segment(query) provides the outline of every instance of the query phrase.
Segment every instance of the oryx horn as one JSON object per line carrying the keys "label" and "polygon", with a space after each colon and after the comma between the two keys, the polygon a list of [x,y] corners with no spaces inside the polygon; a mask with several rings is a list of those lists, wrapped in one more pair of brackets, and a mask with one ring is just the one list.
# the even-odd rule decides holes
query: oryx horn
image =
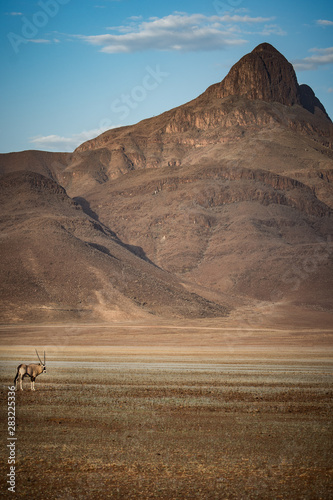
{"label": "oryx horn", "polygon": [[[37,356],[41,364],[42,366],[43,364],[41,360],[37,351],[37,349],[35,349]],[[45,356],[45,351],[44,354]]]}

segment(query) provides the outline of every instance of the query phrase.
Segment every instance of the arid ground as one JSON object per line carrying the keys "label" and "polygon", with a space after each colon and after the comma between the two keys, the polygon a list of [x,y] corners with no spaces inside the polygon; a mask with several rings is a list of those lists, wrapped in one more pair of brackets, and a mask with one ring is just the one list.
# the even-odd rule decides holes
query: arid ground
{"label": "arid ground", "polygon": [[123,499],[328,499],[333,497],[332,410],[332,330],[311,328],[229,328],[219,325],[217,319],[199,322],[178,322],[159,324],[134,322],[110,325],[0,327],[1,395],[3,402],[1,424],[2,443],[8,442],[6,405],[8,386],[12,384],[19,362],[35,362],[35,346],[41,353],[46,350],[47,372],[36,379],[36,392],[30,392],[30,380],[24,379],[24,392],[16,391],[16,494],[8,493],[6,483],[8,448],[1,446],[1,498],[96,499],[114,498]]}

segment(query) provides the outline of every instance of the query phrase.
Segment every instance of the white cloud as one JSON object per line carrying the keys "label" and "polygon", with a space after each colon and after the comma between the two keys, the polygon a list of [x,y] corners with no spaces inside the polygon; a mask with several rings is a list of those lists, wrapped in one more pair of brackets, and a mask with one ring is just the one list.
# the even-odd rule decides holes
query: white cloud
{"label": "white cloud", "polygon": [[263,30],[262,30],[260,34],[263,36],[268,36],[273,35],[284,36],[288,34],[282,29],[282,28],[275,24],[268,24],[270,25],[265,25]]}
{"label": "white cloud", "polygon": [[96,137],[107,130],[114,127],[108,126],[97,129],[94,129],[75,134],[69,137],[60,136],[58,135],[38,136],[31,138],[30,141],[36,148],[44,150],[72,152],[74,149],[84,142],[91,139]]}
{"label": "white cloud", "polygon": [[314,70],[318,69],[320,67],[328,65],[333,63],[333,47],[329,47],[327,48],[314,48],[309,51],[314,53],[314,55],[307,57],[303,59],[298,59],[293,61],[294,68],[299,71]]}
{"label": "white cloud", "polygon": [[[189,14],[177,12],[162,18],[151,18],[147,21],[139,21],[132,18],[130,23],[124,26],[111,27],[107,29],[119,32],[115,34],[106,34],[90,36],[80,35],[74,36],[92,45],[101,47],[101,52],[110,53],[124,53],[137,52],[151,49],[165,51],[182,51],[215,50],[229,46],[242,44],[247,42],[238,36],[243,31],[234,27],[240,25],[255,25],[271,21],[275,18],[252,17],[248,15],[228,14],[220,16],[206,16],[202,14]],[[278,29],[274,26],[274,30]]]}
{"label": "white cloud", "polygon": [[51,43],[51,41],[47,39],[29,39],[26,41],[30,43],[43,44],[47,44]]}
{"label": "white cloud", "polygon": [[6,15],[17,16],[21,16],[24,14],[20,12],[8,12],[10,13],[6,13]]}
{"label": "white cloud", "polygon": [[238,8],[233,8],[232,11],[236,13],[243,13],[251,11],[247,8],[241,7],[240,8],[236,9]]}
{"label": "white cloud", "polygon": [[144,16],[140,15],[138,16],[130,16],[129,19],[135,21],[141,20],[143,17]]}
{"label": "white cloud", "polygon": [[321,26],[323,27],[328,26],[333,26],[333,21],[329,20],[317,20],[316,23]]}

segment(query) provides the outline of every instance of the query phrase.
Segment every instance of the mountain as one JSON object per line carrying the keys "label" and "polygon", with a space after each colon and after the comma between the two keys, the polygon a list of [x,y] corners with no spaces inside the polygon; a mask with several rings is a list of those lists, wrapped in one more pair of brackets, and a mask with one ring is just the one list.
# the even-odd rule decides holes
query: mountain
{"label": "mountain", "polygon": [[146,259],[141,249],[130,248],[123,244],[112,231],[84,213],[80,206],[67,196],[66,191],[56,182],[39,174],[21,171],[3,175],[0,181],[0,199],[1,213],[6,215],[1,217],[1,259],[0,263],[1,285],[1,316],[4,321],[79,320],[109,320],[129,318],[143,318],[150,314],[155,314],[178,317],[224,316],[228,310],[185,290],[177,278],[153,265]]}
{"label": "mountain", "polygon": [[[11,217],[12,240],[8,240],[3,251],[7,259],[2,272],[12,265],[16,272],[4,284],[4,295],[10,289],[10,306],[18,319],[23,318],[18,305],[29,301],[24,286],[19,299],[13,299],[21,281],[29,285],[34,280],[27,270],[33,261],[35,281],[42,277],[38,263],[47,250],[49,256],[43,268],[43,293],[39,290],[29,310],[29,318],[35,314],[42,319],[41,308],[47,303],[67,307],[67,317],[98,317],[97,291],[102,290],[104,318],[129,317],[154,313],[169,316],[176,302],[175,313],[180,316],[223,315],[228,311],[251,304],[269,303],[281,307],[295,306],[312,311],[332,311],[332,283],[333,125],[324,108],[308,85],[299,85],[292,65],[271,45],[263,43],[236,63],[222,82],[213,85],[197,98],[179,107],[134,125],[110,130],[78,147],[73,153],[23,152],[0,156],[0,170],[8,190],[8,175],[14,175],[16,190],[3,193],[4,222]],[[22,183],[27,191],[27,170],[44,177],[43,186],[52,181],[52,190],[63,189],[56,203],[46,187],[40,188],[34,198],[26,194],[24,211],[33,214],[32,220],[18,218],[15,211]],[[161,293],[149,292],[156,280],[170,280],[175,288],[167,297]],[[20,251],[20,258],[10,248],[22,248],[26,228],[30,228],[26,246],[36,253]],[[125,281],[115,272],[115,255],[128,271]],[[107,311],[114,311],[112,298],[117,294],[117,312],[108,316]],[[46,270],[53,266],[57,269],[55,282]],[[139,279],[133,279],[134,270],[143,273]],[[107,248],[109,253],[101,251],[96,245]],[[9,305],[5,313],[10,321]]]}
{"label": "mountain", "polygon": [[300,105],[304,108],[312,113],[321,111],[324,116],[330,120],[323,106],[317,98],[311,88],[306,85],[298,85],[297,78],[292,65],[274,47],[267,43],[263,43],[256,47],[251,53],[246,55],[236,64],[231,69],[227,76],[221,83],[214,85],[210,88],[210,92],[221,98],[232,96],[243,96],[251,100],[262,100],[268,102],[278,102],[286,106]]}

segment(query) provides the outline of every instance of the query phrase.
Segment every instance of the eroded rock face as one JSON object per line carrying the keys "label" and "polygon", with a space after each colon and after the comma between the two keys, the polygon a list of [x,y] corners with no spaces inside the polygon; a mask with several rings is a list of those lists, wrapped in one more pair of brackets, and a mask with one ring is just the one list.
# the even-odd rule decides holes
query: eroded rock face
{"label": "eroded rock face", "polygon": [[241,58],[231,69],[228,74],[221,83],[216,85],[213,89],[217,97],[222,98],[233,95],[242,96],[252,100],[258,99],[270,102],[279,102],[285,105],[291,106],[295,104],[300,104],[299,88],[295,72],[292,66],[283,55],[268,43],[263,43],[258,46],[250,53]]}
{"label": "eroded rock face", "polygon": [[[133,126],[110,130],[95,139],[86,142],[76,149],[73,158],[80,167],[80,172],[76,172],[76,180],[83,170],[82,166],[86,162],[81,155],[88,154],[90,165],[99,163],[98,179],[94,176],[97,182],[103,182],[103,178],[114,179],[127,172],[144,168],[155,168],[183,163],[194,148],[199,148],[203,151],[213,145],[226,144],[240,140],[244,134],[256,133],[263,128],[281,126],[307,135],[326,147],[332,148],[332,123],[323,106],[309,86],[299,85],[293,67],[281,53],[268,43],[262,43],[234,65],[222,82],[213,85],[197,98],[179,107]],[[109,156],[105,159],[95,157],[103,151],[109,150]]]}
{"label": "eroded rock face", "polygon": [[233,66],[228,74],[221,83],[214,85],[210,88],[212,93],[219,98],[224,98],[230,96],[243,96],[251,100],[262,100],[268,102],[276,102],[288,106],[299,104],[312,113],[314,113],[316,107],[322,110],[325,115],[329,119],[324,107],[309,86],[298,84],[297,78],[293,67],[282,54],[271,45],[266,42],[257,46],[251,53],[247,54],[243,57]]}
{"label": "eroded rock face", "polygon": [[322,111],[328,119],[329,121],[330,119],[324,107],[317,97],[316,97],[314,92],[313,91],[308,85],[304,84],[303,84],[299,86],[300,101],[302,106],[313,114],[315,111],[316,107]]}

